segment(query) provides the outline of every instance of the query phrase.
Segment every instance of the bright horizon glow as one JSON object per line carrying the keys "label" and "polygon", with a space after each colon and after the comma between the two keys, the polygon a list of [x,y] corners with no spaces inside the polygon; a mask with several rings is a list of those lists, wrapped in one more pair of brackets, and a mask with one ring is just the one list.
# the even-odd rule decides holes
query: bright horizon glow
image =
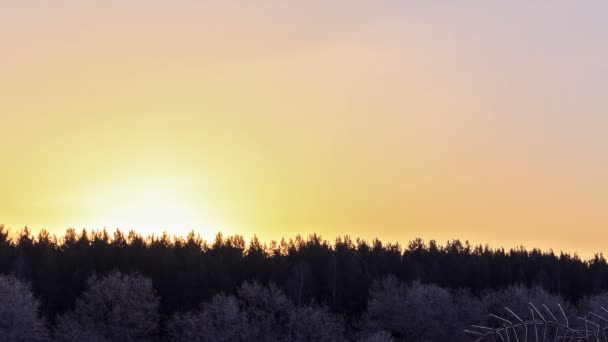
{"label": "bright horizon glow", "polygon": [[108,192],[101,198],[96,197],[93,206],[99,209],[100,215],[91,222],[104,222],[110,227],[117,228],[124,227],[135,230],[145,236],[152,234],[158,235],[167,230],[172,234],[186,236],[192,229],[201,232],[205,239],[211,238],[210,229],[218,229],[205,215],[204,211],[195,210],[183,194],[178,193],[175,189],[158,183],[142,185],[132,189],[119,189],[115,191]]}
{"label": "bright horizon glow", "polygon": [[182,234],[192,229],[209,239],[219,231],[226,235],[258,236],[264,241],[317,233],[330,240],[342,235],[404,243],[416,237],[443,242],[451,238],[508,247],[520,245],[573,252],[586,257],[605,250],[608,224],[608,114],[608,63],[608,22],[604,17],[608,4],[596,0],[582,5],[562,0],[520,4],[473,1],[462,3],[371,1],[222,1],[58,1],[8,0],[0,3],[0,164],[0,222],[16,231],[27,225],[34,233],[43,227],[60,235],[67,227],[97,229],[101,228]]}

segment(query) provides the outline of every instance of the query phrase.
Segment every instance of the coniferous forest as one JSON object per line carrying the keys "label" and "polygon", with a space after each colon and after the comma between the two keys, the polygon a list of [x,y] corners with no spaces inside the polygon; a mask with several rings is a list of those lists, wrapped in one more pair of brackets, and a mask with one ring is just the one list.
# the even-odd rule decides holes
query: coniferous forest
{"label": "coniferous forest", "polygon": [[608,266],[601,254],[585,261],[574,255],[519,248],[508,250],[472,245],[456,240],[442,244],[415,239],[405,246],[375,240],[370,242],[343,236],[330,243],[317,235],[265,244],[255,238],[247,243],[241,236],[217,236],[213,242],[207,242],[192,233],[185,238],[166,235],[143,237],[134,232],[82,231],[69,230],[60,238],[43,231],[34,237],[26,228],[13,240],[0,225],[0,294],[4,304],[0,310],[0,332],[6,340],[11,340],[10,333],[31,336],[25,340],[95,341],[170,340],[184,341],[313,340],[425,341],[470,340],[463,332],[469,324],[488,323],[487,313],[499,311],[505,306],[524,311],[529,300],[545,304],[563,303],[568,316],[608,301]]}

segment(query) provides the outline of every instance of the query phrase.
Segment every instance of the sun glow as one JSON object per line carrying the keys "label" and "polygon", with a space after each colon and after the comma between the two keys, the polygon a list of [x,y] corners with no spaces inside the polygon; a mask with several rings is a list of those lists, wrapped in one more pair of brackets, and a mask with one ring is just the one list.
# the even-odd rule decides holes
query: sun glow
{"label": "sun glow", "polygon": [[209,240],[221,229],[215,225],[202,207],[193,205],[194,201],[179,186],[158,180],[133,187],[107,190],[103,195],[94,200],[98,218],[95,222],[104,222],[106,227],[110,229],[119,228],[123,230],[133,229],[144,235],[154,234],[158,235],[165,231],[172,235],[184,236],[192,230]]}

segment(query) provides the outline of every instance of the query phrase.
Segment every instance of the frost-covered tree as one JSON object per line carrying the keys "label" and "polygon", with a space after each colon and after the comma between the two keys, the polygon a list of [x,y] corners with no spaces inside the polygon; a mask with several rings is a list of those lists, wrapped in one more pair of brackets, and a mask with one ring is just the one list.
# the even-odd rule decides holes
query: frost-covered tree
{"label": "frost-covered tree", "polygon": [[76,302],[74,309],[59,318],[56,334],[57,341],[148,341],[157,337],[159,316],[158,311],[159,302],[150,280],[138,274],[126,275],[119,273],[113,273],[99,278],[95,276],[88,279],[88,288]]}
{"label": "frost-covered tree", "polygon": [[358,341],[362,342],[394,342],[395,340],[390,333],[382,330],[381,331],[377,331],[369,334],[367,334]]}
{"label": "frost-covered tree", "polygon": [[233,296],[229,296],[220,294],[213,297],[212,302],[203,304],[201,310],[187,313],[174,315],[169,321],[167,325],[167,334],[170,341],[183,342],[191,342],[216,341],[220,342],[237,341],[241,340],[246,328],[244,325],[246,321],[238,305],[237,299]]}
{"label": "frost-covered tree", "polygon": [[48,340],[48,334],[44,322],[38,315],[39,304],[32,294],[29,285],[10,275],[0,275],[0,341],[44,341]]}
{"label": "frost-covered tree", "polygon": [[604,292],[588,296],[587,296],[579,300],[578,305],[578,312],[580,317],[589,316],[591,311],[597,314],[601,314],[603,316],[608,316],[602,308],[608,309],[608,292]]}
{"label": "frost-covered tree", "polygon": [[368,303],[367,315],[366,319],[368,328],[374,331],[379,329],[391,332],[400,332],[404,323],[403,311],[405,310],[405,303],[406,289],[405,285],[393,276],[388,276],[381,279],[374,281],[370,290],[370,297]]}
{"label": "frost-covered tree", "polygon": [[245,340],[268,341],[280,341],[289,336],[290,320],[290,315],[293,305],[284,293],[272,283],[267,288],[256,282],[251,283],[245,282],[240,287],[237,292],[239,305],[247,323],[246,331],[244,336]]}
{"label": "frost-covered tree", "polygon": [[[582,338],[585,330],[589,328],[586,322],[578,319],[576,310],[571,304],[560,296],[552,294],[539,287],[528,287],[517,285],[498,290],[486,290],[481,297],[481,306],[485,312],[499,317],[488,318],[486,323],[480,323],[487,328],[470,327],[479,333],[488,333],[492,331],[489,327],[494,329],[494,335],[488,336],[484,340],[507,338],[504,330],[508,328],[511,340],[525,340],[527,331],[533,329],[535,335],[537,331],[542,331],[542,336],[545,336],[545,329],[549,329],[552,335],[551,340],[556,336],[561,336],[565,339],[569,340],[573,338],[577,340],[576,335]],[[600,297],[593,298],[589,297],[579,303],[581,307],[591,309]],[[526,322],[524,326],[519,325],[521,319]],[[545,320],[552,323],[541,324]],[[596,341],[595,337],[588,340]],[[537,323],[531,324],[532,319]],[[471,321],[471,324],[479,324]],[[595,331],[595,327],[590,330]]]}
{"label": "frost-covered tree", "polygon": [[327,307],[313,304],[292,308],[290,315],[290,341],[312,341],[331,342],[344,340],[345,326],[342,317],[331,312]]}
{"label": "frost-covered tree", "polygon": [[282,291],[272,284],[268,286],[263,286],[256,282],[250,283],[245,282],[237,291],[237,296],[225,295],[221,294],[214,296],[210,303],[204,303],[199,310],[184,314],[174,315],[169,321],[167,328],[168,340],[175,341],[324,341],[330,342],[343,340],[344,322],[340,317],[332,313],[324,306],[312,305],[295,307]]}
{"label": "frost-covered tree", "polygon": [[458,315],[450,292],[434,285],[421,284],[420,282],[415,282],[408,286],[400,282],[396,278],[389,276],[375,282],[372,286],[366,319],[368,330],[387,330],[397,337],[409,341],[443,341],[450,340],[458,329]]}
{"label": "frost-covered tree", "polygon": [[469,290],[463,289],[452,291],[453,304],[452,304],[456,312],[456,328],[453,334],[453,340],[461,341],[469,340],[470,336],[465,333],[465,329],[469,329],[471,324],[482,324],[486,322],[488,315],[484,310],[480,297],[471,293]]}
{"label": "frost-covered tree", "polygon": [[526,317],[530,316],[530,308],[529,303],[533,303],[540,310],[544,304],[552,310],[558,310],[557,304],[561,305],[571,322],[576,322],[576,311],[572,305],[564,300],[561,296],[554,295],[537,286],[529,288],[521,285],[515,285],[499,290],[486,290],[481,296],[481,304],[483,312],[490,313],[507,317],[511,314],[504,308],[508,308],[521,317]]}

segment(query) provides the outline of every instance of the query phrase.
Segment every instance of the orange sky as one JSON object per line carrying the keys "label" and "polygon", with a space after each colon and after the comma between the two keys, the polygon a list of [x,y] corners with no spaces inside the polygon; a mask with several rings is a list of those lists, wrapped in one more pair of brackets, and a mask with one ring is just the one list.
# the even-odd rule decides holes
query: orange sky
{"label": "orange sky", "polygon": [[0,4],[0,162],[0,222],[17,230],[25,225],[60,232],[67,227],[116,228],[183,233],[193,228],[209,239],[219,230],[229,234],[258,235],[265,240],[317,232],[330,239],[343,234],[405,243],[415,237],[444,241],[452,237],[505,246],[522,245],[576,251],[585,256],[603,250],[608,228],[608,140],[607,135],[608,25],[598,13],[605,13],[606,4],[591,2],[585,7],[565,2],[508,4],[500,5],[473,1],[458,5],[407,4],[397,1],[272,1],[239,3],[183,1],[58,1],[10,0]]}

